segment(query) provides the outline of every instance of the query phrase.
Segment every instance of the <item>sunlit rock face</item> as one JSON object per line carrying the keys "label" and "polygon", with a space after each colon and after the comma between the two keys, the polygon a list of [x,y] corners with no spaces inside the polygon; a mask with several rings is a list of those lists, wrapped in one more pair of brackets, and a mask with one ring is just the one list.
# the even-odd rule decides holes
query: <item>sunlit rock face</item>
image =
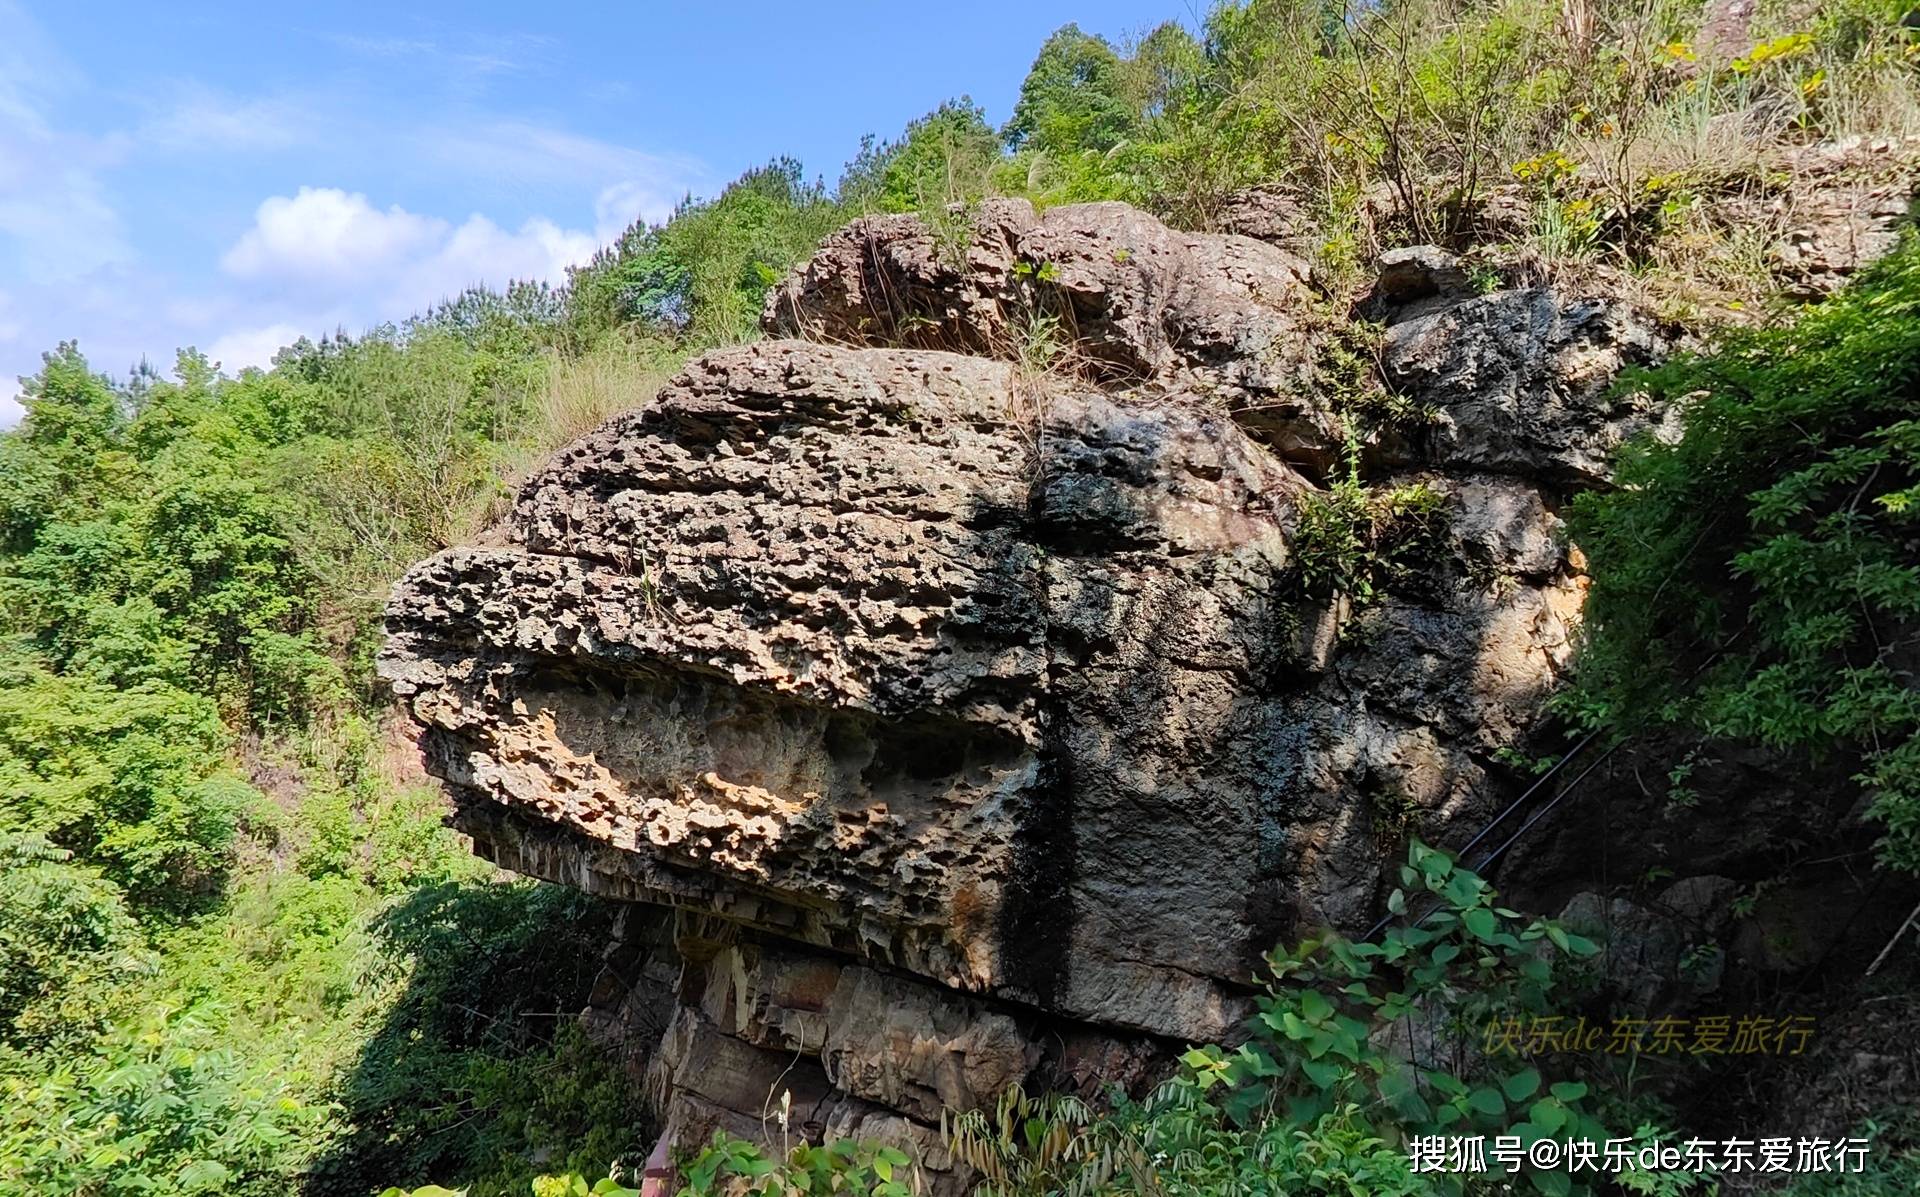
{"label": "sunlit rock face", "polygon": [[1406,834],[1458,844],[1517,790],[1500,752],[1523,744],[1566,659],[1581,592],[1555,508],[1652,414],[1606,393],[1613,372],[1665,346],[1625,307],[1547,291],[1382,300],[1387,377],[1436,414],[1429,428],[1371,442],[1364,457],[1378,487],[1425,484],[1439,499],[1425,554],[1364,608],[1306,601],[1299,577],[1302,511],[1340,458],[1343,415],[1319,387],[1310,274],[1297,257],[1244,236],[1181,234],[1122,204],[1033,210],[995,202],[955,241],[907,216],[855,222],[769,297],[767,342],[706,355],[655,396],[563,451],[524,487],[512,515],[480,543],[418,565],[393,594],[381,672],[420,724],[422,749],[479,851],[511,869],[635,903],[630,942],[608,949],[626,983],[595,1001],[597,1026],[635,1046],[675,1138],[692,1142],[718,1126],[765,1135],[769,1116],[818,1133],[880,1133],[936,1151],[938,1111],[987,1103],[1010,1081],[1143,1080],[1179,1043],[1232,1037],[1267,948],[1323,924],[1359,930],[1376,914]]}

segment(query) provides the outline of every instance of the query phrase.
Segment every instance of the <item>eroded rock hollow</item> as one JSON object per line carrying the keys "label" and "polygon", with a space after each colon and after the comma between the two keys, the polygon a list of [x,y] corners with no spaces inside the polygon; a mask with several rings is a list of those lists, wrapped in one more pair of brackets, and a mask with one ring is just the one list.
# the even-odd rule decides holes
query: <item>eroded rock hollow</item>
{"label": "eroded rock hollow", "polygon": [[[1582,586],[1555,512],[1570,490],[1600,481],[1607,452],[1652,416],[1608,387],[1619,368],[1663,353],[1661,336],[1619,302],[1544,287],[1476,294],[1437,252],[1389,261],[1366,310],[1385,325],[1378,361],[1389,392],[1423,414],[1413,425],[1369,429],[1345,409],[1325,352],[1330,316],[1300,258],[1245,236],[1183,234],[1118,203],[1052,209],[990,201],[955,238],[904,215],[855,222],[769,297],[766,341],[701,357],[663,390],[556,456],[482,544],[446,551],[411,571],[392,599],[381,671],[422,727],[421,746],[480,851],[507,868],[634,903],[593,1017],[643,1057],[671,1136],[692,1143],[717,1126],[765,1137],[773,1124],[914,1140],[937,1167],[939,1110],[988,1102],[1010,1081],[1140,1080],[1181,1043],[1232,1037],[1267,949],[1321,924],[1359,931],[1375,916],[1407,833],[1457,845],[1518,792],[1505,750],[1523,748],[1566,657]],[[1426,550],[1363,602],[1309,597],[1307,512],[1346,469],[1363,469],[1376,492],[1421,485],[1434,508]]]}

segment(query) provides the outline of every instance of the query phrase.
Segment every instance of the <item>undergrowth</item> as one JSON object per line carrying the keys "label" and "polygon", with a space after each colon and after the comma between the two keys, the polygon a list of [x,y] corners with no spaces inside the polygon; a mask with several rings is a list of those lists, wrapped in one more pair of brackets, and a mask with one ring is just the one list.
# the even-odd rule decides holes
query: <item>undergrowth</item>
{"label": "undergrowth", "polygon": [[[1483,1052],[1481,1037],[1490,1020],[1543,1013],[1564,997],[1558,965],[1595,955],[1598,946],[1551,923],[1499,907],[1492,887],[1446,855],[1414,841],[1389,907],[1409,919],[1374,943],[1327,937],[1271,953],[1270,979],[1240,1047],[1202,1046],[1184,1053],[1179,1073],[1139,1102],[1115,1091],[1104,1114],[1074,1099],[1007,1092],[993,1109],[959,1114],[943,1123],[948,1151],[981,1174],[977,1197],[1208,1197],[1277,1193],[1380,1197],[1445,1197],[1479,1191],[1536,1192],[1558,1197],[1594,1191],[1566,1170],[1493,1169],[1483,1176],[1412,1171],[1408,1147],[1419,1136],[1508,1135],[1603,1144],[1608,1138],[1650,1139],[1658,1133],[1603,1069],[1586,1076],[1547,1076],[1529,1059]],[[871,1169],[871,1148],[833,1144],[824,1159],[848,1161],[821,1185],[819,1148],[778,1160],[749,1144],[721,1136],[688,1163],[683,1197],[832,1191],[879,1196],[904,1192],[904,1155],[881,1178]],[[1682,1193],[1697,1186],[1687,1175],[1635,1173],[1625,1179],[1632,1191]]]}
{"label": "undergrowth", "polygon": [[1676,439],[1641,438],[1620,460],[1619,488],[1580,496],[1572,508],[1571,531],[1588,556],[1593,577],[1579,685],[1569,707],[1590,723],[1622,730],[1675,726],[1711,740],[1758,742],[1792,757],[1852,761],[1883,831],[1879,855],[1888,866],[1920,871],[1920,690],[1913,681],[1913,651],[1920,642],[1920,568],[1914,548],[1920,495],[1920,246],[1911,241],[1841,295],[1788,327],[1741,334],[1712,354],[1686,355],[1625,382],[1679,409],[1684,433]]}

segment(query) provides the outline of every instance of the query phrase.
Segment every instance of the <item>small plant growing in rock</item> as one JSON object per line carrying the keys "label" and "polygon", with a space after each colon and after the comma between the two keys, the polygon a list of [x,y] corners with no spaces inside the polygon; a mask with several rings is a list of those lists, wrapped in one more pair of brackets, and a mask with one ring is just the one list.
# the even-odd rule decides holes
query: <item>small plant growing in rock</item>
{"label": "small plant growing in rock", "polygon": [[1475,294],[1480,295],[1490,294],[1501,289],[1504,280],[1498,268],[1492,264],[1483,262],[1472,266],[1468,273],[1468,284]]}
{"label": "small plant growing in rock", "polygon": [[1302,503],[1293,543],[1294,567],[1303,596],[1316,602],[1344,593],[1358,609],[1373,603],[1383,588],[1405,580],[1431,552],[1446,526],[1444,494],[1423,482],[1378,492],[1360,481],[1357,459],[1350,457],[1344,474],[1335,478],[1324,492],[1308,496]]}
{"label": "small plant growing in rock", "polygon": [[1022,260],[1014,264],[1013,269],[1015,274],[1021,278],[1041,282],[1051,283],[1059,279],[1059,269],[1054,263],[1045,261],[1035,262]]}
{"label": "small plant growing in rock", "polygon": [[914,1171],[908,1156],[897,1148],[843,1139],[820,1145],[802,1143],[791,1148],[782,1159],[770,1158],[759,1146],[716,1131],[714,1139],[685,1169],[686,1182],[677,1197],[786,1197],[790,1194],[839,1194],[848,1197],[910,1197],[917,1190],[910,1183]]}
{"label": "small plant growing in rock", "polygon": [[1087,1104],[1071,1096],[1051,1095],[1029,1096],[1017,1083],[1004,1091],[992,1110],[974,1110],[942,1118],[942,1135],[954,1156],[984,1177],[974,1197],[1025,1197],[1059,1193],[1075,1195],[1098,1193],[1120,1168],[1121,1156],[1137,1166],[1145,1160],[1123,1140],[1091,1132],[1094,1116]]}
{"label": "small plant growing in rock", "polygon": [[[1350,942],[1333,935],[1269,955],[1274,980],[1251,1027],[1255,1038],[1233,1053],[1210,1047],[1190,1052],[1184,1061],[1197,1077],[1215,1077],[1232,1087],[1223,1108],[1237,1122],[1282,1117],[1295,1127],[1316,1127],[1348,1110],[1369,1111],[1379,1136],[1390,1143],[1428,1135],[1516,1135],[1525,1145],[1539,1139],[1606,1141],[1607,1132],[1594,1115],[1584,1081],[1551,1082],[1519,1055],[1488,1050],[1487,1027],[1518,1017],[1547,1014],[1553,983],[1553,953],[1579,959],[1597,954],[1597,945],[1546,920],[1531,920],[1496,904],[1492,886],[1444,853],[1414,840],[1388,908],[1405,916],[1424,898],[1434,905],[1409,925],[1390,929],[1379,943]],[[1560,1197],[1579,1189],[1565,1171],[1527,1171],[1538,1191]],[[1427,1177],[1439,1192],[1462,1192],[1462,1177],[1443,1173]]]}

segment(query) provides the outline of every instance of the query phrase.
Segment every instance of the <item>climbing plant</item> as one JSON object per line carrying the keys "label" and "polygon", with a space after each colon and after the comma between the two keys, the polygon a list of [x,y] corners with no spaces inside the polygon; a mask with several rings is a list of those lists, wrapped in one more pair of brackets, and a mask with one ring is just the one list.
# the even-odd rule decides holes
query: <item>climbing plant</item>
{"label": "climbing plant", "polygon": [[1593,576],[1576,709],[1588,722],[1626,729],[1661,725],[1760,743],[1803,759],[1850,760],[1882,826],[1881,856],[1890,865],[1920,871],[1920,690],[1914,677],[1920,640],[1920,246],[1912,240],[1836,298],[1784,326],[1736,335],[1712,352],[1687,355],[1626,382],[1679,412],[1680,436],[1641,438],[1622,455],[1616,488],[1577,499],[1570,522]]}

